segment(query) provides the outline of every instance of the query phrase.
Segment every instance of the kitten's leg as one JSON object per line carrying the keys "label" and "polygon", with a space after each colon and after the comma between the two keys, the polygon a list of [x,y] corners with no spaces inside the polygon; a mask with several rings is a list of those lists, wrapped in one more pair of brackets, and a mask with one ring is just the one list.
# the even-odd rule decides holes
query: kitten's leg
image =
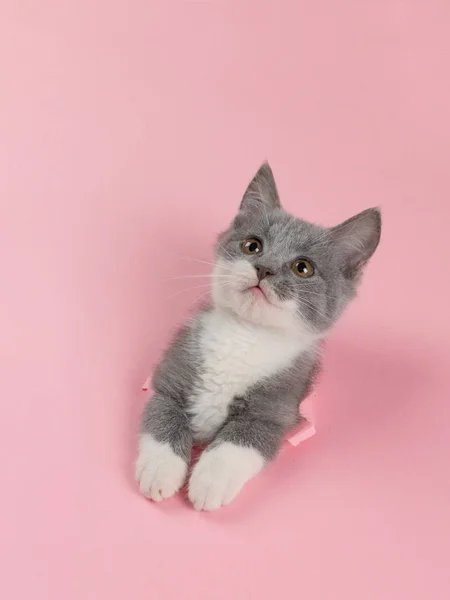
{"label": "kitten's leg", "polygon": [[238,495],[245,483],[257,474],[276,454],[282,442],[284,432],[280,425],[266,421],[248,417],[240,417],[228,421],[219,433],[213,443],[202,455],[193,470],[189,484],[189,499],[197,510],[215,510],[229,503]]}
{"label": "kitten's leg", "polygon": [[139,444],[139,453],[136,465],[136,478],[144,495],[155,501],[159,501],[172,496],[180,489],[186,478],[192,447],[192,438],[185,412],[171,399],[156,394],[147,404],[143,412]]}

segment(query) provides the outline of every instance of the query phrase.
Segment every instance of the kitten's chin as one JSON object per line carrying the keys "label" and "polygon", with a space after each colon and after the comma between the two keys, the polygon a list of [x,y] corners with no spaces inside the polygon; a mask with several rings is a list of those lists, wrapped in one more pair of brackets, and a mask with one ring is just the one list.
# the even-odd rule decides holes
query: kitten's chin
{"label": "kitten's chin", "polygon": [[222,289],[216,291],[213,295],[213,301],[215,306],[233,313],[238,317],[251,323],[260,326],[280,329],[290,333],[297,331],[304,331],[305,327],[293,313],[293,308],[286,303],[286,306],[277,306],[273,304],[264,291],[254,286],[243,290],[227,290],[226,292]]}

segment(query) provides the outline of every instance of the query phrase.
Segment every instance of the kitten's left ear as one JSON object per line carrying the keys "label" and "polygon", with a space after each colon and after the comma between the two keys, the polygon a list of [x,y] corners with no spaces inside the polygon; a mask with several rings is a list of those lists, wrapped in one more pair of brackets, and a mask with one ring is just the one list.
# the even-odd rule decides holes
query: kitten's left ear
{"label": "kitten's left ear", "polygon": [[275,181],[271,168],[266,161],[261,166],[250,183],[245,193],[241,202],[240,209],[253,208],[260,206],[269,209],[280,208],[281,206]]}
{"label": "kitten's left ear", "polygon": [[352,217],[339,225],[335,227],[331,228],[331,234],[334,240],[338,252],[343,263],[343,271],[347,278],[356,279],[361,272],[364,266],[375,251],[379,243],[381,232],[381,214],[378,208],[370,208]]}

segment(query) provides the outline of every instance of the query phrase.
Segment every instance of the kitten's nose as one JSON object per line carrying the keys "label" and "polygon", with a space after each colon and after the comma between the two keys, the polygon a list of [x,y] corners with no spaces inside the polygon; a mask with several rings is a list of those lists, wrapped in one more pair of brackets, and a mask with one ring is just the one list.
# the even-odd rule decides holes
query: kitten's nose
{"label": "kitten's nose", "polygon": [[258,276],[258,282],[262,281],[265,278],[270,275],[273,275],[272,271],[271,271],[267,268],[263,266],[255,266],[256,271]]}

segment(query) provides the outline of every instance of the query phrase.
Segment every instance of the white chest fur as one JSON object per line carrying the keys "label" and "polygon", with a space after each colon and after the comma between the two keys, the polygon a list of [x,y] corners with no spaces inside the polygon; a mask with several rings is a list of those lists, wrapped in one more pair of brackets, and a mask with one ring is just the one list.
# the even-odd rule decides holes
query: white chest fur
{"label": "white chest fur", "polygon": [[235,396],[243,395],[249,388],[265,377],[273,375],[280,370],[290,365],[296,356],[306,349],[308,342],[284,335],[280,332],[244,322],[221,310],[215,310],[202,316],[203,329],[200,341],[202,358],[202,376],[196,391],[190,399],[191,426],[197,441],[210,441],[227,417],[229,405]]}

